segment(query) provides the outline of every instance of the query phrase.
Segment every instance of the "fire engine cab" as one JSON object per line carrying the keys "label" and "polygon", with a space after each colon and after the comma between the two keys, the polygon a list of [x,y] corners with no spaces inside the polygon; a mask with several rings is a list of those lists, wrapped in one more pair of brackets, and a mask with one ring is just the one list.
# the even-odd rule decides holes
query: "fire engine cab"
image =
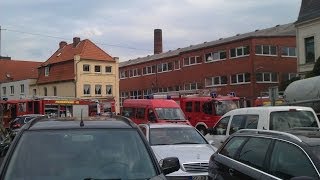
{"label": "fire engine cab", "polygon": [[[214,127],[217,122],[220,118],[222,116],[229,111],[235,109],[240,108],[240,104],[243,104],[242,99],[238,97],[236,97],[235,93],[231,93],[225,96],[219,95],[215,93],[211,93],[210,95],[192,94],[185,95],[181,92],[178,94],[167,94],[168,98],[175,100],[180,106],[190,123],[204,135],[207,134],[207,129]],[[244,106],[246,105],[241,105]]]}

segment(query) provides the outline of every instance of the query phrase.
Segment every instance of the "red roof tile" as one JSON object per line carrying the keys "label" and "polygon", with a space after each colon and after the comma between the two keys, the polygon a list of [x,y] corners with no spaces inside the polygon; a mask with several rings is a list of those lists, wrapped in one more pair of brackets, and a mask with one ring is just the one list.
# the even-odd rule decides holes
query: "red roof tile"
{"label": "red roof tile", "polygon": [[[35,79],[37,78],[38,72],[37,68],[41,65],[42,62],[27,61],[13,60],[0,60],[0,82],[5,82],[22,80],[34,78]],[[8,79],[7,74],[11,75],[10,76]]]}
{"label": "red roof tile", "polygon": [[60,82],[74,80],[75,76],[74,69],[74,61],[70,60],[68,61],[67,61],[50,65],[50,67],[49,76],[45,76],[45,67],[43,67],[39,68],[39,76],[37,82],[39,84],[51,83],[56,82]]}
{"label": "red roof tile", "polygon": [[80,41],[78,45],[74,48],[72,43],[67,45],[62,48],[57,50],[47,61],[42,64],[42,66],[47,66],[45,65],[52,64],[62,62],[74,59],[74,55],[80,55],[81,59],[101,60],[102,61],[114,61],[114,59],[108,54],[89,40],[85,38],[85,40]]}

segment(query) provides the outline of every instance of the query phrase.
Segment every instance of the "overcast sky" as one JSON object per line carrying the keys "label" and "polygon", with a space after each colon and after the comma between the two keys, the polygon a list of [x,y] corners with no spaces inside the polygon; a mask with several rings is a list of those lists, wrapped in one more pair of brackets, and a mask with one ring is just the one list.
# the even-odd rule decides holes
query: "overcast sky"
{"label": "overcast sky", "polygon": [[0,24],[4,30],[2,31],[1,56],[9,56],[17,60],[24,60],[45,61],[57,50],[59,41],[64,40],[71,44],[73,37],[78,36],[82,39],[88,38],[112,56],[117,56],[122,61],[153,54],[153,29],[160,28],[163,32],[163,49],[166,51],[201,43],[205,41],[210,41],[260,29],[267,28],[280,24],[285,24],[293,22],[297,19],[300,7],[301,0],[270,0],[266,1],[258,0],[1,0],[0,5]]}

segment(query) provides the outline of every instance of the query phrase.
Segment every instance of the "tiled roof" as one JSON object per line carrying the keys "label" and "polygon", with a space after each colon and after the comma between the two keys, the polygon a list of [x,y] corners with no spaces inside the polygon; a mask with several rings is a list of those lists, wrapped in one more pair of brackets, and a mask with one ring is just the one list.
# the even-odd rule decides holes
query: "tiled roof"
{"label": "tiled roof", "polygon": [[67,61],[59,63],[58,63],[51,65],[50,66],[49,76],[45,76],[45,67],[43,67],[39,68],[39,74],[37,82],[37,84],[43,84],[47,83],[60,82],[74,80],[75,78],[74,66],[74,62],[72,61]]}
{"label": "tiled roof", "polygon": [[282,25],[278,25],[274,27],[261,30],[257,30],[255,31],[226,38],[222,38],[218,40],[207,42],[204,43],[178,49],[159,54],[152,55],[127,61],[119,63],[119,67],[123,67],[142,63],[150,61],[169,57],[173,57],[178,55],[181,53],[213,46],[217,46],[223,44],[229,43],[235,41],[252,37],[273,37],[290,36],[294,36],[296,35],[295,28],[292,22],[288,24]]}
{"label": "tiled roof", "polygon": [[27,61],[15,60],[0,60],[0,83],[3,82],[16,81],[28,79],[32,79],[32,78],[36,79],[38,74],[38,70],[37,69],[41,64],[42,62]]}
{"label": "tiled roof", "polygon": [[57,50],[47,61],[42,64],[42,66],[45,66],[49,64],[53,64],[71,60],[73,60],[75,55],[80,55],[81,59],[101,60],[102,61],[114,61],[114,59],[108,54],[89,40],[85,38],[85,40],[80,41],[78,45],[74,48],[72,43],[67,45],[62,48]]}
{"label": "tiled roof", "polygon": [[298,19],[295,23],[299,23],[303,22],[317,18],[320,18],[320,1],[318,0],[302,0],[299,14]]}

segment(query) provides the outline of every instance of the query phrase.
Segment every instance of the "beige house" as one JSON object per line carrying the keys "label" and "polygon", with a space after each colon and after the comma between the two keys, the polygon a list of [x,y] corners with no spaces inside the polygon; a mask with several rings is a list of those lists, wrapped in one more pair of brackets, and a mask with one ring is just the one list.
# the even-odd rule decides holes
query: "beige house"
{"label": "beige house", "polygon": [[316,60],[320,57],[320,0],[302,0],[300,11],[298,19],[295,23],[297,36],[296,35],[297,43],[297,51],[299,63],[298,64],[298,72],[303,76],[308,72],[312,70]]}
{"label": "beige house", "polygon": [[71,98],[88,99],[101,102],[106,106],[113,106],[116,113],[119,113],[119,77],[118,73],[119,59],[116,57],[112,57],[89,40],[87,39],[80,41],[79,37],[73,38],[73,43],[69,44],[63,41],[59,43],[59,49],[45,62],[41,66],[38,70],[39,74],[36,84],[30,86],[30,92],[35,96],[55,98]]}

